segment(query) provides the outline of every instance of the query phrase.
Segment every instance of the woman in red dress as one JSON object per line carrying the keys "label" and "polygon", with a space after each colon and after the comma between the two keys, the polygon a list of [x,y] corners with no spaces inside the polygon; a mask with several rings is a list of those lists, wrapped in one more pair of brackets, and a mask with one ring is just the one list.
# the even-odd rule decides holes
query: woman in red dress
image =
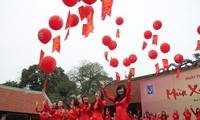
{"label": "woman in red dress", "polygon": [[[109,111],[108,108],[106,109],[105,120],[111,120],[111,116]],[[116,118],[116,117],[115,117]],[[116,120],[116,119],[115,120]]]}
{"label": "woman in red dress", "polygon": [[200,120],[200,109],[198,108],[196,108],[196,112],[194,111],[191,105],[190,104],[190,108],[192,112],[196,117],[196,120]]}
{"label": "woman in red dress", "polygon": [[191,113],[188,108],[185,108],[185,112],[184,110],[183,115],[185,118],[185,120],[191,120]]}
{"label": "woman in red dress", "polygon": [[79,120],[90,120],[91,114],[91,105],[89,103],[89,99],[88,95],[84,94],[81,98],[82,99],[82,103],[80,105],[80,111]]}
{"label": "woman in red dress", "polygon": [[95,93],[95,101],[92,105],[92,114],[93,112],[92,116],[92,120],[103,120],[103,112],[106,102],[104,99],[104,97],[103,93],[99,90]]}
{"label": "woman in red dress", "polygon": [[159,120],[159,115],[158,115],[155,113],[153,113],[151,117],[151,120]]}
{"label": "woman in red dress", "polygon": [[63,120],[66,116],[66,112],[64,108],[63,107],[63,102],[61,101],[58,102],[58,107],[53,115],[50,116],[55,120]]}
{"label": "woman in red dress", "polygon": [[165,111],[162,111],[161,114],[160,118],[162,119],[160,120],[167,120],[168,116],[169,117],[168,113],[167,115]]}
{"label": "woman in red dress", "polygon": [[179,120],[179,115],[178,110],[174,110],[174,112],[172,114],[172,118],[175,120]]}
{"label": "woman in red dress", "polygon": [[99,82],[101,85],[102,86],[105,97],[111,101],[114,102],[116,109],[116,120],[130,120],[129,113],[128,115],[127,109],[129,105],[131,97],[131,79],[132,75],[133,74],[129,73],[128,80],[126,86],[123,84],[118,85],[117,89],[116,90],[116,95],[117,93],[116,97],[111,96],[106,90],[105,85],[104,87],[104,83],[103,81],[99,81]]}
{"label": "woman in red dress", "polygon": [[71,99],[71,104],[69,110],[67,110],[67,115],[64,117],[68,120],[77,120],[79,116],[79,100],[78,102],[77,97],[76,99],[75,97]]}
{"label": "woman in red dress", "polygon": [[[38,107],[38,102],[36,102],[36,106],[35,110],[38,114],[39,112],[40,118],[40,120],[48,120],[48,119],[50,115],[46,108],[45,109],[45,106],[43,110],[39,110]],[[45,102],[42,103],[45,104]]]}

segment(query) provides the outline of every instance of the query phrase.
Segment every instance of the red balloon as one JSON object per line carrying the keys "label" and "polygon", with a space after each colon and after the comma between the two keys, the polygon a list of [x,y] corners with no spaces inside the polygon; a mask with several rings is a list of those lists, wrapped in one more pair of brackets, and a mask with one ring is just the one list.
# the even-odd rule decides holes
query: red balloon
{"label": "red balloon", "polygon": [[137,56],[134,54],[130,54],[129,56],[129,60],[131,63],[135,63],[137,60]]}
{"label": "red balloon", "polygon": [[161,52],[165,53],[169,52],[170,48],[170,45],[167,43],[162,43],[160,47]]}
{"label": "red balloon", "polygon": [[156,20],[155,22],[154,20],[153,27],[155,30],[159,30],[162,26],[162,22],[160,20]]}
{"label": "red balloon", "polygon": [[51,39],[52,35],[50,30],[46,28],[42,28],[44,29],[40,29],[38,33],[38,38],[43,44],[47,44]]}
{"label": "red balloon", "polygon": [[45,72],[49,74],[50,73],[54,71],[56,67],[56,61],[53,57],[49,56],[45,56],[41,61],[41,69]]}
{"label": "red balloon", "polygon": [[150,30],[146,30],[144,33],[144,38],[146,39],[150,39],[152,36],[152,32]]}
{"label": "red balloon", "polygon": [[197,31],[199,35],[200,33],[200,24],[197,28]]}
{"label": "red balloon", "polygon": [[75,14],[71,14],[71,27],[75,27],[79,22],[79,17]]}
{"label": "red balloon", "polygon": [[184,58],[183,57],[181,54],[176,54],[174,57],[174,61],[179,64],[182,63]]}
{"label": "red balloon", "polygon": [[130,63],[129,58],[125,58],[123,61],[123,65],[127,67],[130,66],[131,62]]}
{"label": "red balloon", "polygon": [[122,17],[117,17],[116,22],[117,25],[122,25],[124,21]]}
{"label": "red balloon", "polygon": [[83,2],[89,5],[90,5],[96,2],[96,0],[82,0]]}
{"label": "red balloon", "polygon": [[117,46],[117,42],[113,40],[111,40],[110,45],[109,43],[108,47],[110,50],[114,50]]}
{"label": "red balloon", "polygon": [[63,24],[63,20],[60,16],[56,15],[52,16],[49,20],[49,24],[50,28],[54,30],[58,30],[62,28]]}
{"label": "red balloon", "polygon": [[69,7],[75,6],[77,4],[78,0],[62,0],[65,5]]}
{"label": "red balloon", "polygon": [[94,11],[94,10],[92,6],[87,5],[87,6],[84,7],[85,15],[86,17],[92,13],[93,15]]}
{"label": "red balloon", "polygon": [[110,36],[106,35],[102,38],[102,43],[106,46],[110,45],[110,44],[112,40]]}
{"label": "red balloon", "polygon": [[156,59],[158,55],[157,51],[155,50],[150,50],[148,54],[149,58],[152,59]]}
{"label": "red balloon", "polygon": [[114,58],[111,58],[110,63],[111,66],[113,67],[117,67],[119,62],[118,63],[118,59]]}

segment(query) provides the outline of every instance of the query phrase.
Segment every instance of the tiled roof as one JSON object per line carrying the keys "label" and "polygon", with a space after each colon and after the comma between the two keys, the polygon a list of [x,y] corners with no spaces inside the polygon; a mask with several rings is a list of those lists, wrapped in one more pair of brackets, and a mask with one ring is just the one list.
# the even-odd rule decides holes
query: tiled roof
{"label": "tiled roof", "polygon": [[0,111],[12,112],[25,113],[32,114],[36,114],[35,109],[35,104],[37,100],[38,102],[38,108],[40,109],[44,108],[43,107],[42,101],[44,100],[44,96],[42,92],[38,91],[34,91],[30,90],[17,88],[5,86],[4,85],[0,85]]}

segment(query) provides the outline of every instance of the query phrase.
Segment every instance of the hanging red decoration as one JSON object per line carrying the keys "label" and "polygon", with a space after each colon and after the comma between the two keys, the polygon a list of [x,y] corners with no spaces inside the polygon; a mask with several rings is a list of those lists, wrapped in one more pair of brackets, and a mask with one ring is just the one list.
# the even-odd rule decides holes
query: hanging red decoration
{"label": "hanging red decoration", "polygon": [[108,47],[110,50],[114,50],[117,46],[117,42],[115,40],[111,40],[110,45],[109,43]]}
{"label": "hanging red decoration", "polygon": [[82,0],[83,2],[89,5],[93,4],[98,0]]}
{"label": "hanging red decoration", "polygon": [[87,5],[87,6],[84,7],[84,12],[86,19],[87,17],[88,16],[91,14],[94,14],[94,10],[92,6]]}
{"label": "hanging red decoration", "polygon": [[200,33],[200,24],[197,28],[197,31],[199,35]]}
{"label": "hanging red decoration", "polygon": [[111,58],[110,63],[111,66],[113,67],[117,67],[119,63],[118,61],[119,60],[115,58]]}
{"label": "hanging red decoration", "polygon": [[79,17],[75,14],[71,14],[71,27],[75,27],[79,22]]}
{"label": "hanging red decoration", "polygon": [[155,30],[159,30],[162,26],[162,22],[160,20],[156,20],[155,22],[154,20],[153,27]]}
{"label": "hanging red decoration", "polygon": [[102,43],[106,46],[108,46],[110,44],[112,40],[110,36],[106,35],[102,38]]}
{"label": "hanging red decoration", "polygon": [[174,60],[177,64],[181,64],[182,63],[184,59],[182,55],[181,54],[177,54],[174,56]]}
{"label": "hanging red decoration", "polygon": [[125,20],[121,17],[117,17],[116,20],[116,24],[118,25],[122,25],[124,21]]}
{"label": "hanging red decoration", "polygon": [[129,60],[131,63],[135,63],[137,60],[137,56],[134,54],[130,54],[129,56]]}
{"label": "hanging red decoration", "polygon": [[125,58],[123,61],[123,65],[127,67],[130,66],[131,62],[130,63],[129,58]]}
{"label": "hanging red decoration", "polygon": [[78,0],[62,0],[65,5],[69,7],[75,6],[77,4]]}
{"label": "hanging red decoration", "polygon": [[41,69],[45,72],[49,74],[50,73],[54,71],[56,67],[56,61],[53,57],[49,56],[46,56],[42,59],[41,64]]}
{"label": "hanging red decoration", "polygon": [[43,44],[47,44],[51,39],[52,38],[52,34],[50,30],[46,28],[42,28],[44,29],[40,29],[38,33],[38,38]]}
{"label": "hanging red decoration", "polygon": [[156,59],[158,55],[157,51],[155,50],[150,50],[148,54],[149,58],[152,59]]}
{"label": "hanging red decoration", "polygon": [[49,20],[49,24],[50,28],[54,30],[58,30],[62,28],[63,24],[63,20],[60,16],[56,15],[52,16]]}
{"label": "hanging red decoration", "polygon": [[144,38],[146,39],[150,39],[152,36],[152,32],[150,30],[146,30],[144,33]]}
{"label": "hanging red decoration", "polygon": [[167,43],[162,43],[160,47],[161,52],[165,53],[169,52],[170,48],[170,45]]}

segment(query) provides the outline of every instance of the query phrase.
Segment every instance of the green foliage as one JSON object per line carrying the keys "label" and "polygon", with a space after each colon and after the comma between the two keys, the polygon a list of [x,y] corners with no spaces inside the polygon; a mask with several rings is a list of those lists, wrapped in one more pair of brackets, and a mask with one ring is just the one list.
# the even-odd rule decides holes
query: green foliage
{"label": "green foliage", "polygon": [[19,83],[15,81],[9,81],[11,80],[8,81],[2,85],[4,85],[14,87],[19,87]]}
{"label": "green foliage", "polygon": [[76,82],[79,89],[78,94],[82,94],[86,93],[90,95],[93,95],[99,88],[100,90],[100,86],[98,82],[99,79],[104,80],[106,82],[110,82],[108,76],[108,75],[104,70],[102,66],[97,62],[94,63],[86,61],[82,61],[80,65],[74,68],[68,72],[68,77],[69,75],[70,79]]}

